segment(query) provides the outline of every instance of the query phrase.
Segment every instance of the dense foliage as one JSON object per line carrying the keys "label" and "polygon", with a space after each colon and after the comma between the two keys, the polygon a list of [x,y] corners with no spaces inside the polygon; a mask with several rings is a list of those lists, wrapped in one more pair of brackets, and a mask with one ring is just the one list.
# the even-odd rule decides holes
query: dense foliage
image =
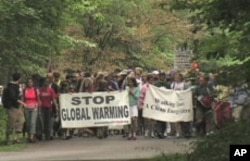
{"label": "dense foliage", "polygon": [[191,37],[192,40],[192,34],[189,30],[191,26],[185,19],[179,18],[178,14],[170,10],[170,5],[169,1],[163,0],[125,0],[121,1],[113,0],[42,0],[38,1],[30,0],[0,0],[0,41],[1,49],[0,62],[2,74],[0,78],[0,83],[6,83],[10,76],[15,71],[19,71],[27,75],[35,71],[40,73],[44,73],[51,68],[61,71],[65,68],[77,68],[96,71],[102,69],[108,70],[117,67],[140,66],[150,69],[156,68],[165,69],[172,67],[174,49]]}
{"label": "dense foliage", "polygon": [[7,118],[6,115],[7,117],[5,109],[1,106],[3,105],[0,105],[0,118],[1,116],[0,123],[0,145],[3,144],[5,137],[6,123]]}
{"label": "dense foliage", "polygon": [[[194,58],[201,64],[202,70],[218,72],[222,70],[229,71],[233,74],[237,74],[239,79],[248,78],[250,74],[248,69],[250,62],[249,44],[249,10],[250,2],[243,0],[164,0],[125,0],[121,1],[113,0],[42,0],[38,1],[30,0],[0,0],[0,41],[1,49],[0,62],[2,75],[0,77],[0,84],[6,83],[10,76],[15,71],[20,71],[26,75],[35,71],[40,73],[44,73],[51,69],[62,71],[66,68],[70,68],[96,71],[101,70],[111,70],[117,67],[141,66],[149,70],[158,69],[169,69],[173,67],[175,49],[188,47],[193,50]],[[242,71],[239,76],[238,69]]]}
{"label": "dense foliage", "polygon": [[9,75],[15,71],[25,72],[25,73],[33,71],[43,72],[49,59],[48,58],[53,54],[59,51],[58,47],[58,43],[60,34],[60,29],[63,24],[63,19],[64,13],[67,7],[68,2],[59,0],[48,1],[44,0],[37,1],[29,0],[0,0],[0,12],[1,16],[0,21],[0,42],[1,48],[0,50],[1,54],[0,58],[1,72],[3,73],[0,78],[1,82],[5,82],[9,77]]}
{"label": "dense foliage", "polygon": [[[249,31],[250,12],[249,10],[250,2],[245,0],[236,0],[238,1],[230,0],[175,0],[171,2],[174,9],[188,10],[190,13],[190,20],[195,26],[193,32],[202,32],[203,36],[193,42],[193,46],[195,49],[196,59],[203,63],[204,69],[212,70],[217,72],[221,70],[225,71],[230,72],[230,76],[234,77],[237,76],[238,80],[249,80],[250,74],[248,68],[249,68],[250,52],[249,44],[250,40],[249,37],[250,29]],[[240,73],[238,72],[239,68],[242,72]]]}
{"label": "dense foliage", "polygon": [[219,131],[205,139],[197,142],[195,144],[193,152],[189,155],[189,161],[197,160],[202,161],[219,161],[217,160],[224,161],[229,160],[229,155],[230,145],[245,145],[250,143],[249,140],[249,136],[250,130],[249,125],[249,121],[244,121],[236,123],[235,123]]}

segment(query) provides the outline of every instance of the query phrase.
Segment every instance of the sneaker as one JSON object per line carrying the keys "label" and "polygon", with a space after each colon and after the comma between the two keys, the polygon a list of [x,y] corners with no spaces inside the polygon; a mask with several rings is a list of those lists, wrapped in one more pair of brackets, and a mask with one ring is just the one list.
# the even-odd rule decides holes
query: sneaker
{"label": "sneaker", "polygon": [[34,139],[29,139],[29,141],[27,142],[31,143],[35,143],[37,141]]}
{"label": "sneaker", "polygon": [[131,140],[134,138],[131,136],[126,139]]}
{"label": "sneaker", "polygon": [[166,129],[163,135],[165,137],[167,137],[167,132]]}
{"label": "sneaker", "polygon": [[178,133],[176,133],[176,138],[180,138],[180,134]]}
{"label": "sneaker", "polygon": [[72,136],[67,136],[66,135],[65,140],[68,140],[72,138]]}
{"label": "sneaker", "polygon": [[22,143],[22,141],[18,139],[17,139],[13,141],[14,144],[18,144]]}
{"label": "sneaker", "polygon": [[153,130],[151,133],[151,137],[154,138],[155,136]]}
{"label": "sneaker", "polygon": [[6,141],[5,144],[5,145],[9,146],[7,145],[12,145],[14,143],[10,141]]}
{"label": "sneaker", "polygon": [[147,137],[148,137],[149,131],[150,130],[145,130],[144,136]]}
{"label": "sneaker", "polygon": [[159,139],[163,139],[167,137],[163,135],[165,134],[158,133],[158,137]]}
{"label": "sneaker", "polygon": [[212,131],[209,132],[208,133],[207,131],[206,136],[209,136],[215,133]]}
{"label": "sneaker", "polygon": [[175,136],[175,132],[174,131],[169,131],[171,132],[166,135],[170,136]]}
{"label": "sneaker", "polygon": [[133,133],[132,138],[134,140],[136,140],[136,133]]}

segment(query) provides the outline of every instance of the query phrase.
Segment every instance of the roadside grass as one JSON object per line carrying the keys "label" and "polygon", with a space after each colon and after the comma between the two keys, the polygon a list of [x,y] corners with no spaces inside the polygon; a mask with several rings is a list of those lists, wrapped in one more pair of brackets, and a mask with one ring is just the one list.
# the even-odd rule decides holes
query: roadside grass
{"label": "roadside grass", "polygon": [[3,143],[1,143],[0,146],[0,152],[8,152],[15,151],[19,151],[25,148],[26,147],[26,143],[16,144],[10,145],[6,145]]}
{"label": "roadside grass", "polygon": [[175,154],[168,154],[170,155],[163,154],[154,158],[147,160],[148,161],[187,161],[188,157],[187,154],[181,154],[177,153]]}

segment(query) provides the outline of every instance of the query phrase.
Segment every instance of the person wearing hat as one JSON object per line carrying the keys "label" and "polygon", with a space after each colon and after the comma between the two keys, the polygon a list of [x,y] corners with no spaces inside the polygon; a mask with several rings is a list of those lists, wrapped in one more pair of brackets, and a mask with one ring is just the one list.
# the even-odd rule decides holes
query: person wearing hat
{"label": "person wearing hat", "polygon": [[153,77],[154,82],[153,80],[153,84],[157,83],[159,78],[159,73],[161,73],[157,70],[155,70],[151,73]]}
{"label": "person wearing hat", "polygon": [[125,83],[126,85],[125,81],[126,83],[126,78],[128,74],[127,70],[124,70],[117,74],[118,78],[117,77],[118,85],[120,90],[124,90],[125,88]]}

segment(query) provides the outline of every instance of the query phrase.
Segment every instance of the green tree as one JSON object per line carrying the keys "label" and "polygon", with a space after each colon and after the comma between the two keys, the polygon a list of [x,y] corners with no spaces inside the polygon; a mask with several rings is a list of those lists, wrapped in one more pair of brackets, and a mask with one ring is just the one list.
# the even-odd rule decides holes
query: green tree
{"label": "green tree", "polygon": [[[192,33],[189,31],[190,27],[187,21],[181,19],[171,12],[169,8],[170,3],[168,2],[162,6],[163,0],[159,0],[155,1],[151,0],[125,0],[121,1],[113,0],[92,0],[88,1],[80,1],[75,8],[75,20],[66,30],[70,36],[84,40],[88,40],[96,45],[96,48],[92,48],[84,46],[79,46],[70,50],[66,50],[64,56],[65,60],[73,62],[69,66],[74,66],[78,63],[80,68],[97,70],[110,69],[117,67],[140,66],[150,69],[168,69],[172,67],[174,50],[175,45],[187,40],[189,36],[192,37]],[[66,66],[63,62],[61,66]]]}
{"label": "green tree", "polygon": [[65,22],[64,16],[67,10],[67,7],[70,1],[62,0],[53,0],[49,1],[43,0],[38,1],[30,0],[0,0],[0,12],[1,16],[0,21],[0,41],[1,49],[0,64],[2,68],[3,73],[5,73],[1,75],[1,83],[5,83],[9,79],[9,75],[15,71],[19,71],[25,73],[29,73],[37,71],[40,72],[45,72],[49,57],[54,54],[60,51],[59,45],[60,41],[61,29]]}
{"label": "green tree", "polygon": [[[190,19],[192,23],[195,23],[195,27],[193,32],[202,32],[203,36],[195,41],[194,47],[196,48],[196,58],[203,62],[211,62],[212,59],[216,62],[213,70],[217,70],[231,71],[231,74],[236,75],[239,80],[246,79],[248,80],[250,74],[248,69],[250,56],[249,49],[249,30],[250,11],[247,9],[250,5],[250,1],[241,0],[237,1],[229,0],[211,0],[207,1],[203,0],[202,1],[196,0],[174,0],[172,3],[173,8],[178,9],[185,9],[190,11]],[[206,67],[209,66],[209,63],[204,63]],[[238,69],[241,69],[242,73],[238,73]]]}

